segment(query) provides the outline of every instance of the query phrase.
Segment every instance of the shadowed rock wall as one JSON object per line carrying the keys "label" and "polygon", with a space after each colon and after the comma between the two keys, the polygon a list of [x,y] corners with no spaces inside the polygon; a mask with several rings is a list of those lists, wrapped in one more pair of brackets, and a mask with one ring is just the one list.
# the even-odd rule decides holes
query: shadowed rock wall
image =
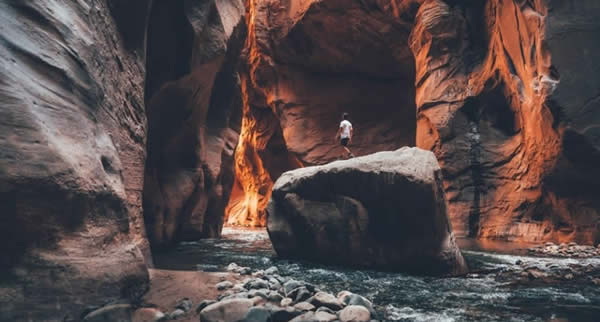
{"label": "shadowed rock wall", "polygon": [[223,222],[224,212],[233,182],[233,151],[238,141],[241,112],[241,100],[237,66],[245,35],[244,12],[243,2],[237,0],[217,1],[163,1],[154,2],[148,34],[148,51],[146,100],[149,124],[148,155],[145,172],[144,199],[144,211],[150,241],[156,246],[168,245],[177,241],[219,236]]}
{"label": "shadowed rock wall", "polygon": [[148,275],[144,260],[151,264],[148,244],[145,238],[141,206],[146,136],[146,119],[143,100],[145,37],[146,21],[150,1],[135,1],[136,7],[111,1],[33,1],[1,1],[0,6],[0,154],[0,303],[0,320],[7,321],[79,320],[81,312],[89,305],[100,305],[119,298],[138,299],[148,286]]}

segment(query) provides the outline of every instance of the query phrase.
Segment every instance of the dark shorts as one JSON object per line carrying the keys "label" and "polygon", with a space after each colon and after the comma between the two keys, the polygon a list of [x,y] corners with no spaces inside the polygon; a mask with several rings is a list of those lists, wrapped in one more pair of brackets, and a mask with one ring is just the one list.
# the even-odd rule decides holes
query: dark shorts
{"label": "dark shorts", "polygon": [[347,146],[349,141],[349,138],[341,138],[341,141],[340,142],[342,146]]}

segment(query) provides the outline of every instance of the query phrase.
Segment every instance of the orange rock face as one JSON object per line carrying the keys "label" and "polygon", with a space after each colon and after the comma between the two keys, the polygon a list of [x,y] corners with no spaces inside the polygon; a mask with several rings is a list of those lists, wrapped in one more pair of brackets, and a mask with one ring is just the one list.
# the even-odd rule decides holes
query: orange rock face
{"label": "orange rock face", "polygon": [[435,153],[443,170],[449,212],[457,234],[488,238],[527,241],[575,241],[594,244],[599,238],[599,205],[596,196],[600,190],[598,161],[600,143],[598,131],[598,64],[589,55],[600,52],[599,44],[590,31],[597,25],[593,17],[600,9],[594,1],[488,1],[472,2],[451,0],[401,1],[277,1],[248,0],[246,18],[248,33],[242,82],[244,97],[244,114],[239,146],[235,156],[237,180],[228,207],[228,224],[264,226],[264,210],[274,180],[284,171],[305,165],[320,164],[340,158],[342,150],[333,139],[341,112],[349,112],[357,134],[351,148],[358,155],[415,144]]}
{"label": "orange rock face", "polygon": [[284,171],[306,165],[321,164],[344,157],[343,150],[335,136],[343,112],[348,112],[356,134],[350,147],[355,155],[363,155],[383,150],[391,150],[415,143],[414,62],[407,43],[412,21],[394,16],[394,12],[415,10],[414,5],[398,8],[388,1],[373,1],[362,3],[358,1],[252,1],[247,2],[247,14],[248,36],[245,51],[247,66],[242,73],[244,100],[244,113],[240,141],[236,155],[236,183],[228,208],[228,223],[234,225],[265,226],[264,209],[269,198],[272,182]]}
{"label": "orange rock face", "polygon": [[[564,97],[559,65],[553,63],[566,59],[561,52],[553,53],[557,36],[583,26],[591,13],[584,11],[586,7],[600,8],[584,1],[556,7],[550,14],[548,8],[557,2],[533,1],[492,1],[466,9],[441,1],[427,1],[420,7],[411,36],[411,48],[415,55],[417,70],[417,145],[434,151],[444,171],[445,186],[454,227],[457,232],[476,237],[528,241],[554,240],[593,243],[598,241],[598,221],[600,208],[592,191],[600,191],[597,181],[600,172],[589,164],[598,158],[597,138],[577,130],[577,120],[569,116],[579,111],[572,111],[572,102],[559,103]],[[559,32],[552,23],[565,24]],[[566,88],[587,95],[594,93]],[[592,47],[598,50],[598,42],[594,41]],[[588,81],[581,77],[580,84]]]}

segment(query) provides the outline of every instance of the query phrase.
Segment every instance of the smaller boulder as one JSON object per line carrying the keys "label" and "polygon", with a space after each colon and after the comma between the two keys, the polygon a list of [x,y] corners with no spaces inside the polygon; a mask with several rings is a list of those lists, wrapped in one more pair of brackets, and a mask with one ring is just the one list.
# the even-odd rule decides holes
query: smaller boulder
{"label": "smaller boulder", "polygon": [[323,292],[318,292],[308,300],[306,301],[318,307],[327,307],[335,311],[337,311],[343,308],[343,303],[331,294]]}
{"label": "smaller boulder", "polygon": [[204,322],[237,321],[243,319],[254,304],[252,300],[248,299],[228,299],[209,305],[200,312],[200,320]]}
{"label": "smaller boulder", "polygon": [[313,305],[307,302],[300,302],[296,304],[295,303],[294,308],[303,311],[311,311],[317,308]]}
{"label": "smaller boulder", "polygon": [[370,321],[371,314],[364,306],[354,305],[349,305],[339,312],[339,320],[342,322],[366,322]]}
{"label": "smaller boulder", "polygon": [[216,284],[216,289],[220,291],[232,288],[233,287],[233,283],[229,281],[224,281]]}

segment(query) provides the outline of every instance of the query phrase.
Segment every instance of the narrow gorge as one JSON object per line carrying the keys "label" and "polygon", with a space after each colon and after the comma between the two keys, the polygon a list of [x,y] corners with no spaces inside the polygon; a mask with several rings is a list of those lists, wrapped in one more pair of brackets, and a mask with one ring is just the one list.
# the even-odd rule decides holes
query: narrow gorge
{"label": "narrow gorge", "polygon": [[[259,280],[273,266],[282,279],[264,279],[278,296],[301,293],[284,285],[305,278],[308,297],[294,303],[320,303],[317,287],[328,292],[377,290],[371,301],[342,293],[335,301],[332,320],[343,320],[345,308],[370,302],[369,317],[378,320],[419,320],[414,313],[439,320],[507,320],[547,320],[546,312],[520,305],[488,305],[465,300],[443,313],[433,311],[445,302],[401,302],[414,295],[397,288],[398,283],[425,290],[434,298],[444,298],[456,288],[469,289],[470,278],[494,279],[476,287],[502,293],[504,282],[522,291],[553,288],[585,297],[578,314],[568,307],[556,314],[568,321],[586,320],[600,311],[600,167],[600,23],[600,2],[591,0],[87,0],[1,0],[0,5],[0,321],[79,321],[128,320],[141,321],[139,310],[164,308],[156,284],[162,274],[202,274],[200,298],[213,301],[220,295],[213,284],[227,279],[251,293],[253,280],[242,283],[246,272]],[[336,134],[342,113],[347,113],[355,131],[349,147],[356,157],[347,161]],[[213,321],[193,298],[194,308],[184,317],[164,316],[184,321]],[[289,316],[317,320],[317,307]],[[110,317],[109,305],[127,307],[124,317]],[[459,305],[477,306],[477,313],[455,313]],[[518,256],[519,264],[496,265],[508,256]],[[253,267],[223,270],[233,260]],[[411,277],[416,274],[456,276],[452,278]],[[541,301],[536,308],[557,304]],[[236,320],[255,321],[245,315]]]}

